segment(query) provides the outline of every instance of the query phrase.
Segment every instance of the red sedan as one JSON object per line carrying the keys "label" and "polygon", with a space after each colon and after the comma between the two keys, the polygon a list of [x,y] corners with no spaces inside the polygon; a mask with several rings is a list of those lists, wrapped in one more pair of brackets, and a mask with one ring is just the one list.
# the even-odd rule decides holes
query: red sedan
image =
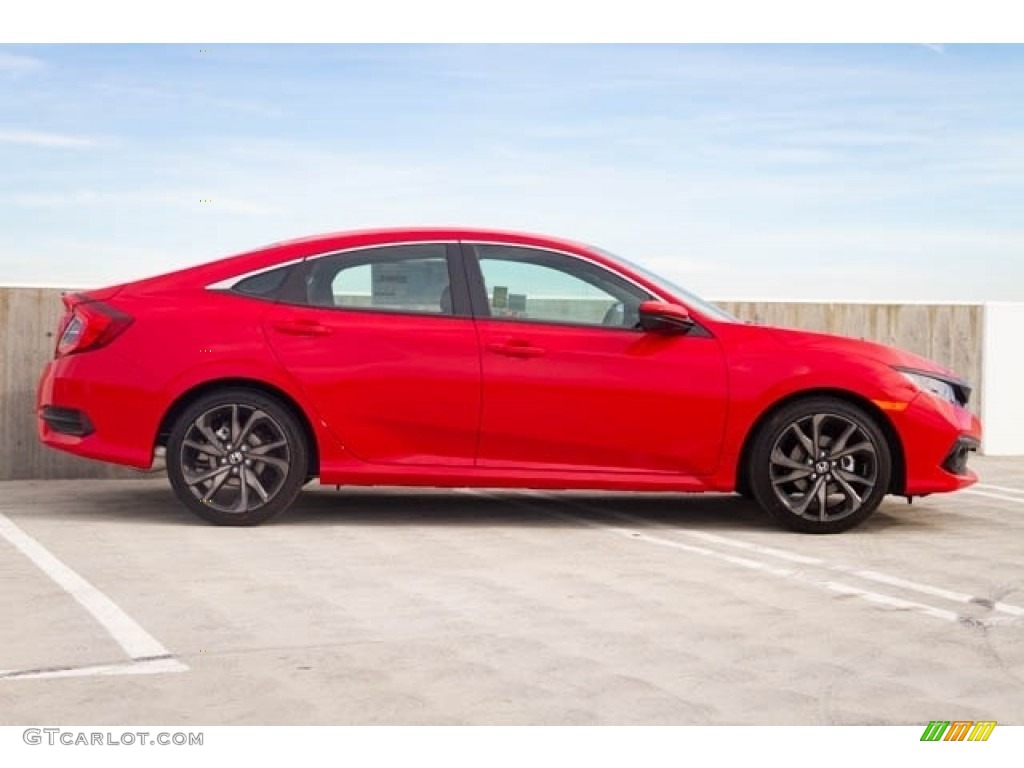
{"label": "red sedan", "polygon": [[38,389],[38,432],[43,443],[82,456],[147,469],[164,453],[171,485],[183,504],[209,522],[242,525],[259,523],[290,506],[305,483],[316,476],[323,484],[737,492],[752,498],[786,527],[806,532],[837,532],[859,524],[891,493],[909,497],[959,489],[976,481],[966,457],[980,445],[981,425],[967,408],[969,386],[934,363],[902,351],[854,339],[746,324],[646,270],[595,248],[548,237],[470,229],[406,229],[350,232],[292,241],[150,279],[63,297],[67,309]]}

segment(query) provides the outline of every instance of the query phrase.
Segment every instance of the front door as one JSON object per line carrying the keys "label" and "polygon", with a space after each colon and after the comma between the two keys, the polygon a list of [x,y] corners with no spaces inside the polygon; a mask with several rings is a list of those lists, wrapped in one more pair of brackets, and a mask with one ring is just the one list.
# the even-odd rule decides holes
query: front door
{"label": "front door", "polygon": [[478,465],[485,467],[612,472],[668,472],[695,477],[713,471],[720,449],[726,409],[726,368],[719,342],[708,333],[673,335],[646,332],[635,329],[638,303],[656,297],[603,267],[569,254],[519,246],[475,245],[466,248],[479,266],[475,289],[489,316],[479,319],[483,380],[483,398]]}

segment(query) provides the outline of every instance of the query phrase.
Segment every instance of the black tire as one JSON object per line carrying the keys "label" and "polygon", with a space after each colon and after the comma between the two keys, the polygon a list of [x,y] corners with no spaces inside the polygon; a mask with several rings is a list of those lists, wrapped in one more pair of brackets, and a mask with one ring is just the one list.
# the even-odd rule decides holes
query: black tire
{"label": "black tire", "polygon": [[307,477],[309,452],[303,432],[293,412],[276,398],[254,390],[233,387],[206,394],[187,406],[179,415],[172,428],[167,445],[167,469],[171,484],[179,500],[200,518],[219,525],[255,525],[263,522],[289,507],[300,491]]}
{"label": "black tire", "polygon": [[747,469],[750,491],[759,505],[786,528],[806,533],[839,533],[860,524],[875,511],[888,491],[892,470],[891,452],[886,437],[872,416],[853,404],[833,397],[817,396],[788,403],[766,421],[755,436]]}

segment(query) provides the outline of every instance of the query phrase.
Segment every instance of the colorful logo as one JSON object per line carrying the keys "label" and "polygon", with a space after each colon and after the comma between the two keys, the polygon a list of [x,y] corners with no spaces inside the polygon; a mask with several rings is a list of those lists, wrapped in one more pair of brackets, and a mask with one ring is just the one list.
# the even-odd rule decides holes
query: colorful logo
{"label": "colorful logo", "polygon": [[920,741],[987,741],[998,722],[994,721],[930,721],[921,737]]}

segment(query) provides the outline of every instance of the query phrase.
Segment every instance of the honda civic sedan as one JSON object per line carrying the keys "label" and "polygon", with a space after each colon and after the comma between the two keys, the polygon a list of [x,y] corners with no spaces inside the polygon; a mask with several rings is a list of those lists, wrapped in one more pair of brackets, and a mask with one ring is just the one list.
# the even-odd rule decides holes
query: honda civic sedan
{"label": "honda civic sedan", "polygon": [[231,525],[257,524],[290,507],[305,484],[465,487],[740,493],[794,531],[839,532],[866,520],[887,494],[911,497],[960,489],[977,481],[966,460],[981,438],[980,422],[968,409],[969,385],[935,363],[896,349],[854,339],[745,323],[649,271],[594,247],[549,237],[476,229],[404,229],[348,232],[291,241],[140,281],[65,296],[55,355],[42,374],[37,397],[39,436],[46,445],[94,459],[147,470],[164,457],[171,486],[182,504],[209,522]]}

